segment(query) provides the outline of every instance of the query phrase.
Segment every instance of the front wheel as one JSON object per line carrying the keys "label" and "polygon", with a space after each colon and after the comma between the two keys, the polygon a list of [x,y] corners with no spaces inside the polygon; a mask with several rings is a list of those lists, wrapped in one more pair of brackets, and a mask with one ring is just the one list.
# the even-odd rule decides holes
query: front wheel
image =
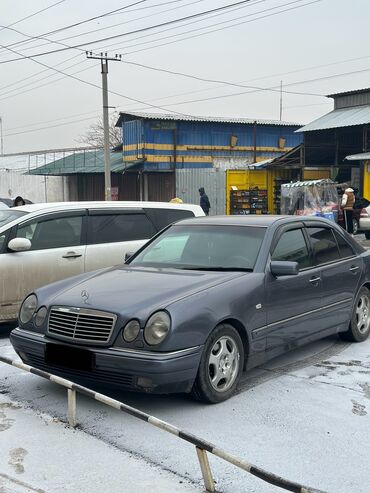
{"label": "front wheel", "polygon": [[353,219],[353,234],[356,235],[358,233],[359,229],[359,224],[357,220],[355,219]]}
{"label": "front wheel", "polygon": [[353,309],[349,329],[345,332],[339,334],[343,339],[354,342],[361,342],[367,339],[370,333],[370,292],[366,287],[362,287],[358,293],[356,299]]}
{"label": "front wheel", "polygon": [[219,324],[213,331],[207,339],[201,359],[196,379],[193,386],[192,393],[193,397],[204,402],[211,403],[216,403],[221,402],[229,398],[234,392],[242,373],[244,360],[244,350],[242,341],[239,334],[235,328],[228,324]]}

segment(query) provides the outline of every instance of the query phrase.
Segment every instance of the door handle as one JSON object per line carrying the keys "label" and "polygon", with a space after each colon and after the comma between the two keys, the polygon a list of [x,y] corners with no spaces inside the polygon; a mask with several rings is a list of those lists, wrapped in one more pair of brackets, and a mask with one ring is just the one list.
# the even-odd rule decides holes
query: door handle
{"label": "door handle", "polygon": [[71,251],[72,252],[67,252],[66,255],[63,255],[62,258],[77,258],[82,256],[82,254],[79,254],[75,252]]}
{"label": "door handle", "polygon": [[351,271],[349,272],[355,273],[359,270],[359,266],[351,266],[349,270]]}
{"label": "door handle", "polygon": [[321,281],[321,277],[314,277],[309,280],[309,282],[313,284],[316,283],[320,282]]}

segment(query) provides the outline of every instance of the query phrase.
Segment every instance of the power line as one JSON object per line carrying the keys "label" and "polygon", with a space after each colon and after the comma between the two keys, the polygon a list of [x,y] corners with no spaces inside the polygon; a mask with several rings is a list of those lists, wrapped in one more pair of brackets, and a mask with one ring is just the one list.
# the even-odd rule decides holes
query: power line
{"label": "power line", "polygon": [[6,28],[8,28],[35,16],[56,6],[66,1],[67,0],[59,0],[59,1],[49,6],[35,12],[12,23],[7,26],[1,28],[0,31],[1,31]]}
{"label": "power line", "polygon": [[[128,55],[160,47],[190,39],[191,39],[217,32],[234,27],[242,25],[262,19],[270,17],[293,10],[295,10],[316,3],[323,1],[321,0],[313,0],[308,3],[276,12],[275,12],[246,21],[236,23],[229,26],[224,26],[224,27],[208,31],[176,40],[145,48],[124,53],[124,55]],[[161,39],[167,39],[170,37],[180,36],[181,34],[185,34],[197,31],[201,29],[193,30],[163,38]],[[215,25],[223,24],[231,21],[224,21]],[[208,28],[213,26],[207,26],[202,29]],[[303,0],[295,0],[298,1],[305,1]],[[159,39],[155,41],[161,41]]]}
{"label": "power line", "polygon": [[[193,0],[192,2],[182,5],[147,15],[139,17],[115,24],[92,30],[81,33],[71,36],[67,36],[54,41],[48,40],[48,43],[44,43],[30,47],[24,49],[26,50],[33,50],[40,47],[45,46],[53,42],[59,42],[76,38],[80,37],[97,32],[104,31],[115,27],[134,22],[161,14],[166,13],[198,3],[206,1],[207,0]],[[6,45],[9,47],[16,45],[21,46],[32,41],[28,40],[26,41],[21,41],[12,45]],[[157,6],[164,5],[168,4],[177,3],[184,0],[174,0],[160,4],[155,5]],[[140,9],[151,9],[156,6],[147,6]],[[41,39],[47,39],[42,35],[38,37]],[[132,12],[139,9],[133,9],[128,12]]]}
{"label": "power line", "polygon": [[[2,64],[20,60],[27,58],[34,58],[51,54],[64,51],[69,49],[73,49],[106,41],[138,33],[143,32],[173,24],[207,15],[211,13],[223,10],[229,9],[232,7],[250,2],[252,0],[240,0],[240,1],[224,6],[194,14],[175,19],[154,25],[141,28],[136,30],[107,37],[96,40],[85,42],[70,46],[71,47],[67,48],[66,47],[41,53],[37,53],[27,56],[23,55],[18,58],[1,61],[0,64]],[[315,3],[323,0],[315,0],[309,3]],[[2,47],[6,48],[5,46]]]}
{"label": "power line", "polygon": [[[67,26],[50,31],[41,34],[40,37],[49,35],[79,26],[81,25],[98,19],[126,9],[133,6],[146,2],[148,0],[138,0],[138,1],[132,4],[107,12],[104,13],[75,23]],[[5,49],[9,48],[16,45],[17,44],[19,44],[19,42],[10,45],[4,46],[2,47]]]}

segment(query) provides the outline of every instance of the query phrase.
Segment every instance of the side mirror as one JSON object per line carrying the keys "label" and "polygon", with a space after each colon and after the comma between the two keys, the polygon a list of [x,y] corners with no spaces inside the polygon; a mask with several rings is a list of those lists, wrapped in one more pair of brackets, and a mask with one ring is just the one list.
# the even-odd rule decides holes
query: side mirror
{"label": "side mirror", "polygon": [[29,239],[18,237],[20,238],[15,238],[11,240],[8,244],[8,248],[13,251],[15,252],[19,252],[26,251],[30,250],[32,246],[31,242]]}
{"label": "side mirror", "polygon": [[285,261],[271,261],[270,268],[272,275],[276,277],[283,276],[289,276],[298,275],[299,271],[299,267],[297,262]]}
{"label": "side mirror", "polygon": [[126,252],[124,258],[124,262],[126,263],[134,254],[134,252]]}

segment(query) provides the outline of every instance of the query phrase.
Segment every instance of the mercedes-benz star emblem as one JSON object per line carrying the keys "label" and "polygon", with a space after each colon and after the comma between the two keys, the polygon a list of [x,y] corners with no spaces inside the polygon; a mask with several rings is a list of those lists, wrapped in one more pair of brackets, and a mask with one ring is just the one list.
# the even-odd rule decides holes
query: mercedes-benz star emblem
{"label": "mercedes-benz star emblem", "polygon": [[81,298],[83,299],[84,303],[87,303],[87,301],[89,298],[89,294],[86,290],[82,290],[81,293]]}

